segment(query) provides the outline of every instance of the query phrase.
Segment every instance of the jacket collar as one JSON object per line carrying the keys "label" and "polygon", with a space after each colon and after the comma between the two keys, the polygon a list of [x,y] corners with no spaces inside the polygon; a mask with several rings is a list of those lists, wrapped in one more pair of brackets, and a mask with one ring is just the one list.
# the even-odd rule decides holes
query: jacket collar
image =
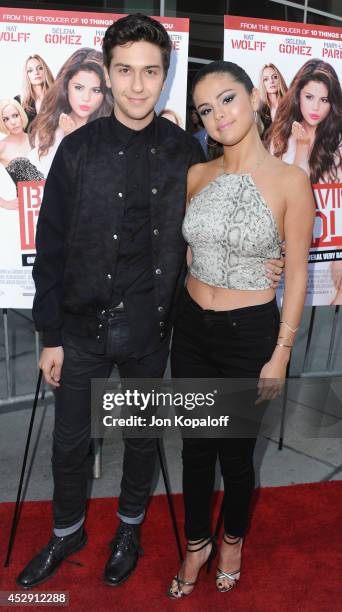
{"label": "jacket collar", "polygon": [[149,144],[155,144],[156,138],[156,134],[157,118],[155,113],[152,120],[146,127],[141,130],[134,130],[126,126],[119,121],[115,116],[113,111],[110,116],[112,131],[115,141],[119,145],[125,145],[133,139],[136,138],[141,138],[145,142]]}

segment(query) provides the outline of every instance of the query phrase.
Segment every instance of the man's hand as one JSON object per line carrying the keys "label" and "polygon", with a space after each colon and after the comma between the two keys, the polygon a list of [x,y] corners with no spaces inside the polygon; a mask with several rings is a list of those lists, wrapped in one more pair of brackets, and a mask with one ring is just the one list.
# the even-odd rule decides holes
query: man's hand
{"label": "man's hand", "polygon": [[64,351],[62,346],[57,347],[48,347],[44,348],[41,354],[39,364],[40,369],[43,371],[45,381],[49,384],[55,387],[59,387],[60,383],[61,371],[64,359]]}
{"label": "man's hand", "polygon": [[265,264],[266,270],[266,277],[273,281],[271,287],[275,289],[277,288],[280,282],[284,267],[285,263],[285,244],[283,241],[282,246],[282,259],[271,259],[267,260]]}

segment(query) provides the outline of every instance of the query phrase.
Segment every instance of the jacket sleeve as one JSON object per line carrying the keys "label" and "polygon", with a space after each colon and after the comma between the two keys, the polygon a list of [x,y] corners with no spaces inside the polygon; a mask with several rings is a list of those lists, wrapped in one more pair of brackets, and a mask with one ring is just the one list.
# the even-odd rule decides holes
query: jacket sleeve
{"label": "jacket sleeve", "polygon": [[72,163],[63,140],[56,153],[46,180],[41,208],[37,224],[36,239],[36,257],[32,274],[35,284],[36,291],[33,304],[32,314],[37,331],[42,332],[43,345],[48,348],[62,345],[61,332],[63,324],[63,280],[65,264],[67,235],[67,224],[68,214],[72,206],[73,194],[73,179],[71,175]]}

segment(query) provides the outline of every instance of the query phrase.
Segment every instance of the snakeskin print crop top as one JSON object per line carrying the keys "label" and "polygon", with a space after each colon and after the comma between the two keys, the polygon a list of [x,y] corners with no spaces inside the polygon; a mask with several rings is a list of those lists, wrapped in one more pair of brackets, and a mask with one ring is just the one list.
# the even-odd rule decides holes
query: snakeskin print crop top
{"label": "snakeskin print crop top", "polygon": [[251,290],[268,289],[273,282],[267,278],[264,263],[269,258],[281,258],[281,240],[273,214],[258,190],[250,174],[227,174],[223,173],[212,181],[191,199],[183,223],[183,234],[192,251],[192,262],[189,271],[193,277],[212,286],[232,289]]}

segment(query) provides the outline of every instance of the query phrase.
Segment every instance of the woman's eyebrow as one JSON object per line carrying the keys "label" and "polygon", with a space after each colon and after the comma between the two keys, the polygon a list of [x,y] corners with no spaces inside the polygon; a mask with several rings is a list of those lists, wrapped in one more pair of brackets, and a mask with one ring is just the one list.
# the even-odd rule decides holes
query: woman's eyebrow
{"label": "woman's eyebrow", "polygon": [[[216,99],[220,98],[224,93],[232,92],[235,90],[231,89],[225,89],[216,96]],[[206,102],[204,102],[198,106],[198,109],[202,107],[203,106],[210,104]]]}

